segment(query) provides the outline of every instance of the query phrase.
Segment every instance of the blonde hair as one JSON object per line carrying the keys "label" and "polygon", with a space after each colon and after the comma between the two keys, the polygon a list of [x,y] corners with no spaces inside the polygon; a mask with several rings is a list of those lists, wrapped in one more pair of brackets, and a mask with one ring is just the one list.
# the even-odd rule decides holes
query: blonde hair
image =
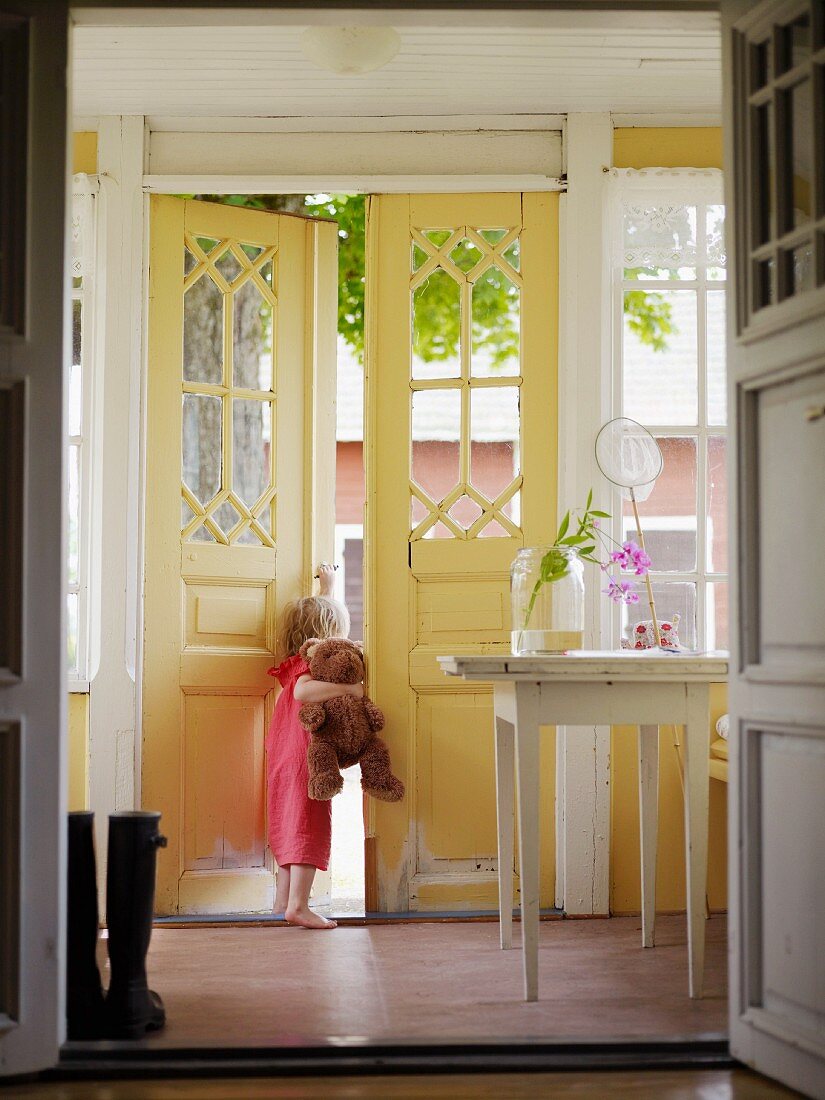
{"label": "blonde hair", "polygon": [[314,638],[347,638],[350,628],[350,617],[346,607],[336,600],[323,596],[314,596],[296,600],[288,604],[283,611],[278,639],[278,653],[282,659],[296,655],[306,640]]}

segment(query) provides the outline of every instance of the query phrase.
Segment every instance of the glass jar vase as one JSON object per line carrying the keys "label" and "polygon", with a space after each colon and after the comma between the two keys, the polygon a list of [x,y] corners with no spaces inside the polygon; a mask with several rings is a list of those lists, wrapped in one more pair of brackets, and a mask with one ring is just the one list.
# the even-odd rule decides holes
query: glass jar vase
{"label": "glass jar vase", "polygon": [[512,652],[517,655],[538,655],[582,648],[583,642],[584,608],[583,564],[577,550],[572,547],[533,547],[520,550],[511,566],[512,638]]}

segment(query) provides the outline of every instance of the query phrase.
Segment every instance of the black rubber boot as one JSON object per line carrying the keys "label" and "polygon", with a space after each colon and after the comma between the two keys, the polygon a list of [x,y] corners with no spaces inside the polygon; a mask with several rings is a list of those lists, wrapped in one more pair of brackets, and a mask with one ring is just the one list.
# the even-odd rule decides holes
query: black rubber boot
{"label": "black rubber boot", "polygon": [[101,980],[96,957],[96,948],[98,936],[98,908],[94,838],[94,814],[83,811],[68,813],[67,963],[66,1009],[68,1039],[73,1040],[100,1039],[104,1034],[104,1004]]}
{"label": "black rubber boot", "polygon": [[109,838],[107,876],[107,907],[108,941],[111,977],[106,1003],[110,1038],[118,1039],[141,1039],[147,1031],[161,1029],[165,1023],[165,1011],[160,997],[147,987],[146,958],[151,936],[154,902],[157,847],[166,847],[166,838],[158,833],[160,812],[128,811],[109,815]]}

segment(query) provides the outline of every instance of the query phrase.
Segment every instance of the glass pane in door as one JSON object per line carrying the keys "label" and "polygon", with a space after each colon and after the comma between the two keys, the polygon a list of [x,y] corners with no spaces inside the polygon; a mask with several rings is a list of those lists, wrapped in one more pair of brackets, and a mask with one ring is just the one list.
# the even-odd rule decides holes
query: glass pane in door
{"label": "glass pane in door", "polygon": [[811,220],[813,191],[812,185],[813,151],[813,94],[810,78],[795,84],[788,92],[783,93],[786,122],[782,138],[788,145],[787,162],[788,173],[782,182],[783,206],[783,230],[788,231],[806,224]]}
{"label": "glass pane in door", "polygon": [[212,384],[221,384],[223,368],[223,294],[213,280],[206,274],[197,279],[186,291],[184,298],[183,369],[184,380]]}
{"label": "glass pane in door", "polygon": [[441,267],[437,267],[412,293],[412,379],[454,378],[460,374],[459,337],[461,322],[461,294],[458,282]]}
{"label": "glass pane in door", "polygon": [[254,279],[249,279],[233,294],[233,386],[240,389],[270,391],[273,385],[272,306]]}
{"label": "glass pane in door", "polygon": [[458,389],[433,389],[414,392],[412,396],[412,443],[411,470],[412,478],[434,503],[439,503],[460,482],[460,466],[461,394]]}
{"label": "glass pane in door", "polygon": [[185,484],[203,506],[209,504],[221,487],[222,427],[222,398],[207,395],[185,393],[183,399],[182,476]]}

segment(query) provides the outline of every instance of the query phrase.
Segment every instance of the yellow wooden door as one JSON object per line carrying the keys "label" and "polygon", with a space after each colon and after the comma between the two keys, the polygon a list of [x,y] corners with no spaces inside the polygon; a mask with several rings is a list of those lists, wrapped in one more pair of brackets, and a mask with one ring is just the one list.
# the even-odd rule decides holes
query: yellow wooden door
{"label": "yellow wooden door", "polygon": [[333,552],[335,427],[334,421],[337,227],[332,223],[156,195],[151,204],[149,348],[146,480],[142,806],[162,811],[169,847],[159,858],[157,908],[160,913],[208,913],[271,909],[274,867],[266,843],[264,737],[272,706],[272,665],[276,616],[283,602],[310,590],[313,562]]}
{"label": "yellow wooden door", "polygon": [[[520,546],[546,544],[556,524],[558,196],[554,194],[384,195],[371,199],[368,228],[367,495],[366,633],[371,694],[386,713],[386,733],[396,773],[406,781],[408,797],[399,805],[370,805],[367,854],[376,887],[372,903],[385,910],[491,909],[497,905],[494,770],[491,689],[446,679],[436,663],[437,655],[509,649],[508,567]],[[553,905],[554,842],[553,820],[554,740],[548,735],[543,745],[542,905]]]}

